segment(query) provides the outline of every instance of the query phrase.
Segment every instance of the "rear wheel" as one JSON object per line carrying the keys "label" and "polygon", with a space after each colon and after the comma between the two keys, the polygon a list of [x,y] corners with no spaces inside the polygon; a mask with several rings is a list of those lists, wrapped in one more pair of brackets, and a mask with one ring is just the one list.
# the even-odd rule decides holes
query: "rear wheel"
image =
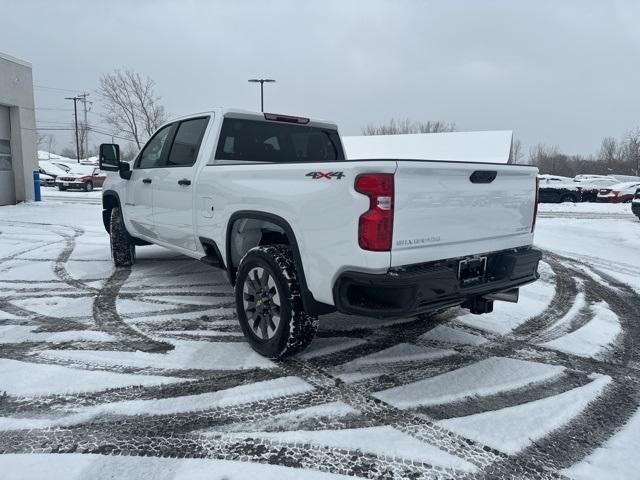
{"label": "rear wheel", "polygon": [[304,312],[294,263],[291,251],[286,245],[268,245],[253,248],[245,255],[240,264],[236,280],[235,293],[237,311],[241,328],[251,347],[263,356],[270,358],[279,358],[293,355],[302,351],[310,344],[314,337],[318,326],[318,318]]}
{"label": "rear wheel", "polygon": [[561,203],[567,202],[574,203],[577,201],[576,196],[571,194],[566,194],[561,197]]}
{"label": "rear wheel", "polygon": [[121,211],[119,207],[115,207],[111,210],[110,223],[110,239],[111,253],[114,264],[118,267],[127,267],[133,265],[135,261],[135,245],[133,239],[128,233],[125,226]]}

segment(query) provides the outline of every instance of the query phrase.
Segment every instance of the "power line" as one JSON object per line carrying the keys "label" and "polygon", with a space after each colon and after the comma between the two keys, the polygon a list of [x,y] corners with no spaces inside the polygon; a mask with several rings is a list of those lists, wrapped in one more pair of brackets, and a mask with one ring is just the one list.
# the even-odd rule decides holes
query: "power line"
{"label": "power line", "polygon": [[[88,127],[88,130],[97,134],[120,139],[133,143],[135,143],[134,139],[128,137],[124,137],[119,135],[110,133],[111,132],[102,131],[92,127]],[[22,127],[23,130],[36,131],[74,131],[76,128],[68,127],[55,127],[57,126],[48,127],[38,127],[34,129]]]}
{"label": "power line", "polygon": [[38,85],[34,84],[34,88],[41,89],[56,91],[67,92],[76,93],[80,91],[82,91],[78,89],[79,90],[74,90],[61,88],[48,86],[42,85]]}
{"label": "power line", "polygon": [[67,108],[47,107],[36,107],[35,110],[48,111],[73,111],[73,109]]}

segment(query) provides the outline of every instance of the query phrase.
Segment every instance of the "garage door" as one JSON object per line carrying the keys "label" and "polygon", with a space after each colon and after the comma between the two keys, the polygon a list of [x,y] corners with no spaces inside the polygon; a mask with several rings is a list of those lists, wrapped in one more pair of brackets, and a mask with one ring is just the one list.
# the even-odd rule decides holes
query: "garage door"
{"label": "garage door", "polygon": [[8,107],[0,105],[0,205],[15,204],[15,198],[14,177],[12,169],[11,146],[10,141],[11,133],[9,111]]}

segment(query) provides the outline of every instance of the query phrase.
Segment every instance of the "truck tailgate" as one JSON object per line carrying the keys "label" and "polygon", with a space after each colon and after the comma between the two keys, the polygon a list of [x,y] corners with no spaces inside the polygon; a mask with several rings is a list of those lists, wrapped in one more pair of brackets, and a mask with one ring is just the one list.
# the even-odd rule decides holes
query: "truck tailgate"
{"label": "truck tailgate", "polygon": [[398,266],[473,255],[530,245],[532,241],[532,227],[536,190],[536,168],[526,166],[426,161],[399,161],[395,176],[395,200],[391,265]]}

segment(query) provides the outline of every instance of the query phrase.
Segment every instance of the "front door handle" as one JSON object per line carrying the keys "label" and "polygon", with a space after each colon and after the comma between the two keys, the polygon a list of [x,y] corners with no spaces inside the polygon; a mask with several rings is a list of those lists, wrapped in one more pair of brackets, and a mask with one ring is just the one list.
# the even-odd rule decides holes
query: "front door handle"
{"label": "front door handle", "polygon": [[152,179],[150,178],[145,178],[141,181],[146,184],[150,184],[152,183]]}
{"label": "front door handle", "polygon": [[191,184],[191,181],[187,179],[182,179],[178,180],[178,182],[179,185],[187,186]]}

